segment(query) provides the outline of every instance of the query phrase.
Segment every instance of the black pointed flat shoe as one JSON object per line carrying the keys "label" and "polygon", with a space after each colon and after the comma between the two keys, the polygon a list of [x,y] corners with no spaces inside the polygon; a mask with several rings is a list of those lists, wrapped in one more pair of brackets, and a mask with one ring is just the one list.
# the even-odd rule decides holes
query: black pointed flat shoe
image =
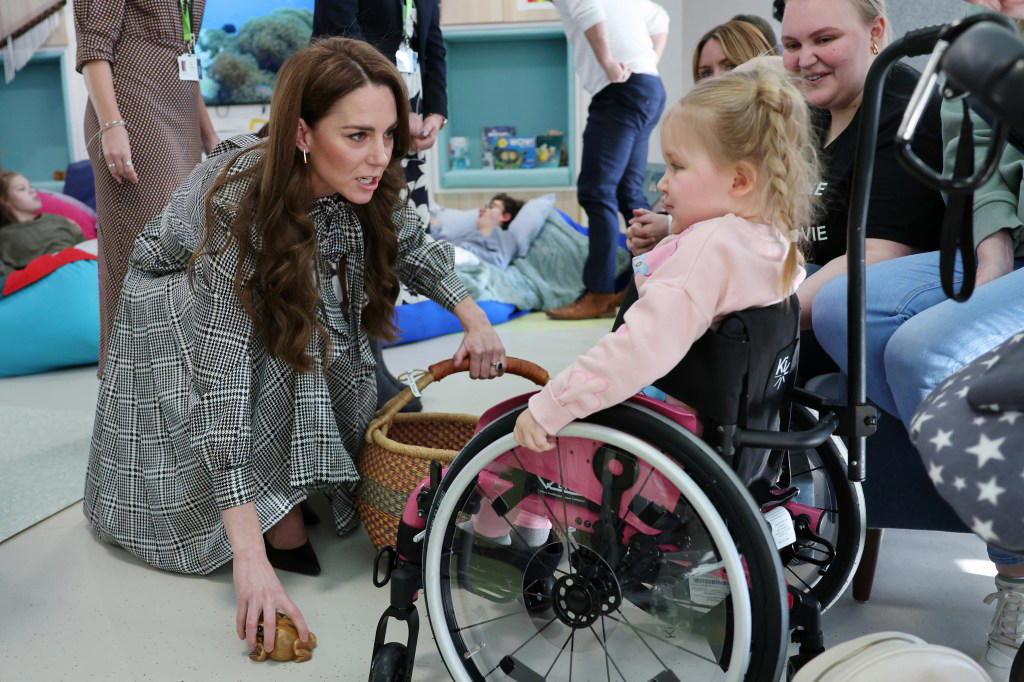
{"label": "black pointed flat shoe", "polygon": [[306,500],[300,502],[300,509],[303,519],[304,526],[308,527],[316,525],[320,523],[320,517],[312,508]]}
{"label": "black pointed flat shoe", "polygon": [[305,544],[297,548],[284,550],[275,548],[264,538],[267,557],[272,566],[278,569],[313,576],[321,574],[321,568],[311,542],[307,540]]}

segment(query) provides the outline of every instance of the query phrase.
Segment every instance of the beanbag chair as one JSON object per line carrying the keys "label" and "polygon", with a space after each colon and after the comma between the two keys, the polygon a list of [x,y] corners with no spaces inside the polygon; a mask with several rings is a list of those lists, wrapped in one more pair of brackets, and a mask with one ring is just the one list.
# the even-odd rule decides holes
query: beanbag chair
{"label": "beanbag chair", "polygon": [[[386,346],[400,345],[451,333],[461,332],[463,328],[457,317],[432,300],[423,301],[396,306],[394,320],[400,335],[396,341],[382,344]],[[493,326],[507,321],[526,313],[516,309],[515,305],[493,301],[477,301],[478,305],[483,309]]]}
{"label": "beanbag chair", "polygon": [[43,277],[0,298],[0,377],[37,373],[57,368],[97,362],[99,349],[99,318],[98,265],[95,259],[82,259],[64,264]]}
{"label": "beanbag chair", "polygon": [[40,191],[39,195],[42,205],[40,213],[55,214],[66,218],[78,225],[86,239],[92,239],[96,237],[97,231],[97,221],[95,211],[86,204],[71,196],[65,194]]}
{"label": "beanbag chair", "polygon": [[66,169],[65,182],[63,188],[63,194],[79,199],[95,211],[96,206],[94,177],[90,160],[87,159],[70,163]]}

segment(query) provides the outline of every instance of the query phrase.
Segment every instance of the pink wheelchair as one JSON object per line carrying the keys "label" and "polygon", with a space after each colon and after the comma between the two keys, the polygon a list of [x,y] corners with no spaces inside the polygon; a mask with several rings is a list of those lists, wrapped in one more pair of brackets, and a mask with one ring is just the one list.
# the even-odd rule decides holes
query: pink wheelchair
{"label": "pink wheelchair", "polygon": [[[798,304],[795,298],[772,307],[735,313],[702,337],[675,370],[655,384],[695,408],[701,418],[641,395],[570,425],[558,434],[554,450],[538,454],[515,445],[511,430],[529,395],[516,396],[485,411],[472,438],[444,473],[439,464],[409,498],[395,549],[378,555],[374,584],[391,583],[391,604],[379,622],[369,680],[411,680],[418,630],[416,595],[423,589],[427,616],[443,661],[455,680],[729,680],[775,680],[785,674],[790,633],[802,644],[792,667],[821,651],[820,613],[836,600],[852,578],[864,541],[864,507],[859,484],[848,481],[844,446],[834,434],[836,415],[793,402],[793,382],[798,345]],[[407,621],[407,642],[385,642],[390,620]],[[509,361],[513,374],[522,361]]]}

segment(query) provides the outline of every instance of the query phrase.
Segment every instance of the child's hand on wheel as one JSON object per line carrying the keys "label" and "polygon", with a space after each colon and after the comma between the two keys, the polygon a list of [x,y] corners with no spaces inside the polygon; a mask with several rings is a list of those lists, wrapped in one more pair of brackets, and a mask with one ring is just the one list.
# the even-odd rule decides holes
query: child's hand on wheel
{"label": "child's hand on wheel", "polygon": [[514,436],[517,443],[522,446],[537,452],[542,452],[550,450],[555,446],[551,438],[543,428],[536,420],[528,408],[517,419],[514,430]]}

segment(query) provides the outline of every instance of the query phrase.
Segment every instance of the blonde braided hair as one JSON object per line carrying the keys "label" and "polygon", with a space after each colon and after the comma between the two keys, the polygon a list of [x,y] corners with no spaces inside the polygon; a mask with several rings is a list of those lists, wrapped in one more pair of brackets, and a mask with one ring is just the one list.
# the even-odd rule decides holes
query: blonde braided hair
{"label": "blonde braided hair", "polygon": [[761,202],[760,218],[778,229],[790,243],[781,283],[784,291],[789,289],[799,266],[803,264],[801,227],[813,224],[816,202],[811,189],[820,177],[818,155],[806,100],[787,76],[776,68],[765,64],[756,64],[751,68],[732,72],[713,79],[702,80],[668,112],[664,125],[689,125],[704,142],[706,151],[714,162],[727,165],[745,161],[757,169],[757,188]]}

